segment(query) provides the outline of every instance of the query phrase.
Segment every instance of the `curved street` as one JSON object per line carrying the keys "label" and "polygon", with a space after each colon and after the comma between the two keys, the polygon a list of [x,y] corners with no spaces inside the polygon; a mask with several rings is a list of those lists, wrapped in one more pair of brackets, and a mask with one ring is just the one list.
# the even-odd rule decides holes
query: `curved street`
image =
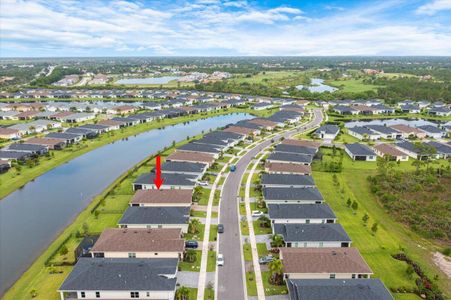
{"label": "curved street", "polygon": [[242,255],[242,249],[240,232],[239,227],[240,221],[239,208],[239,200],[238,196],[241,180],[248,166],[257,155],[274,141],[276,142],[283,137],[287,138],[293,135],[307,131],[319,125],[323,120],[323,115],[321,109],[313,109],[313,119],[303,126],[289,131],[278,134],[271,138],[266,139],[250,150],[236,163],[236,168],[235,172],[230,172],[223,186],[222,197],[220,204],[220,210],[219,223],[224,224],[224,233],[218,235],[218,252],[224,255],[225,265],[218,268],[217,299],[221,300],[232,299],[236,300],[247,299],[244,276],[244,263]]}

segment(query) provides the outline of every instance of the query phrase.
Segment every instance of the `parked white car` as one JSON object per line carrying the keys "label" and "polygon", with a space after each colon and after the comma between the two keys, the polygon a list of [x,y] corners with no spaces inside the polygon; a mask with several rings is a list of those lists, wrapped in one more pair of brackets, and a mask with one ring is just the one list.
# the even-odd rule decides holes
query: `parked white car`
{"label": "parked white car", "polygon": [[256,218],[263,216],[264,214],[263,212],[256,210],[254,211],[252,211],[252,217],[258,217]]}
{"label": "parked white car", "polygon": [[218,266],[223,266],[224,264],[224,259],[223,254],[218,254],[217,257],[216,261]]}
{"label": "parked white car", "polygon": [[200,181],[197,183],[201,186],[208,186],[209,184],[209,183],[204,181]]}

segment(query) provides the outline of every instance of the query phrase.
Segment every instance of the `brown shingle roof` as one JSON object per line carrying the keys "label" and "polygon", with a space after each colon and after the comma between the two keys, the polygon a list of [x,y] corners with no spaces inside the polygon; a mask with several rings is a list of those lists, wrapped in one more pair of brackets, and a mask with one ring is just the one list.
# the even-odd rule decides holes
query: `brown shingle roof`
{"label": "brown shingle roof", "polygon": [[119,121],[112,120],[110,119],[105,119],[107,120],[102,120],[97,123],[98,125],[111,126],[116,126],[124,124],[123,122]]}
{"label": "brown shingle roof", "polygon": [[225,132],[229,132],[236,133],[244,135],[248,135],[252,134],[257,130],[253,129],[244,127],[236,126],[231,126],[223,130]]}
{"label": "brown shingle roof", "polygon": [[260,118],[255,118],[257,119],[252,119],[247,121],[250,123],[256,124],[268,127],[273,127],[273,128],[277,126],[277,123],[276,123],[272,121]]}
{"label": "brown shingle roof", "polygon": [[290,139],[286,139],[282,141],[282,144],[300,146],[307,147],[316,149],[320,147],[321,143],[320,142],[305,140]]}
{"label": "brown shingle roof", "polygon": [[388,144],[380,144],[373,147],[376,149],[376,150],[384,155],[397,156],[407,156],[407,154],[399,150],[392,145]]}
{"label": "brown shingle roof", "polygon": [[49,138],[38,138],[34,137],[36,138],[31,138],[27,140],[26,139],[26,143],[31,144],[44,145],[49,146],[53,146],[65,143],[61,139]]}
{"label": "brown shingle roof", "polygon": [[282,258],[284,267],[284,273],[356,273],[365,274],[372,273],[372,271],[361,256],[357,248],[351,248],[346,247],[342,248],[280,248]]}
{"label": "brown shingle roof", "polygon": [[13,129],[12,128],[0,127],[0,135],[8,135],[15,134],[19,133],[19,130]]}
{"label": "brown shingle roof", "polygon": [[406,125],[402,124],[399,124],[395,125],[388,126],[390,127],[401,132],[408,133],[408,134],[413,133],[417,134],[418,133],[423,133],[420,129]]}
{"label": "brown shingle roof", "polygon": [[109,228],[103,232],[91,250],[94,252],[106,252],[110,251],[117,252],[184,252],[184,241],[181,237],[182,233],[180,228],[166,228],[144,229],[133,229]]}
{"label": "brown shingle roof", "polygon": [[265,168],[266,169],[267,168],[269,172],[288,173],[307,174],[311,174],[311,166],[307,165],[294,164],[288,163],[266,163]]}
{"label": "brown shingle roof", "polygon": [[141,204],[139,203],[148,204],[159,204],[163,203],[172,204],[181,204],[185,203],[190,205],[192,201],[192,193],[193,193],[191,189],[163,189],[159,190],[151,189],[149,190],[138,190],[133,197],[130,203],[133,204]]}
{"label": "brown shingle roof", "polygon": [[181,151],[177,151],[167,157],[166,160],[169,161],[180,161],[195,162],[199,162],[206,163],[210,164],[214,162],[214,156],[210,154],[204,153],[200,153]]}

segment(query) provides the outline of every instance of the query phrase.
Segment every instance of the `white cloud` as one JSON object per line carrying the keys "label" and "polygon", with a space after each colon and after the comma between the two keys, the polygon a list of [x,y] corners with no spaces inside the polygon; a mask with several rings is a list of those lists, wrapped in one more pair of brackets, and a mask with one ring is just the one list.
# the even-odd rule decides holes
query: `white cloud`
{"label": "white cloud", "polygon": [[0,12],[0,37],[2,41],[2,55],[16,55],[16,50],[31,56],[37,53],[44,53],[49,56],[56,55],[85,55],[101,53],[105,55],[188,55],[195,53],[242,55],[448,55],[451,48],[450,29],[444,24],[421,24],[414,20],[409,22],[383,18],[383,13],[399,6],[399,0],[387,1],[346,10],[332,9],[327,16],[317,17],[294,7],[284,5],[269,8],[256,6],[254,2],[205,0],[193,2],[183,2],[177,6],[160,7],[146,2],[116,1],[100,4],[96,1],[45,1],[3,0]]}
{"label": "white cloud", "polygon": [[420,14],[433,15],[440,11],[447,10],[451,10],[451,0],[435,0],[431,2],[423,5],[419,7],[416,11],[417,14]]}

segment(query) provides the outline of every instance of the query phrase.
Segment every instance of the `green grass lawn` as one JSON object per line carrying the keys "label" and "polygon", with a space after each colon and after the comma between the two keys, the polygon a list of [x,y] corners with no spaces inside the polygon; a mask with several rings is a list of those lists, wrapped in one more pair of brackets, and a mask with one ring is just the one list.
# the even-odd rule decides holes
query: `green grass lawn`
{"label": "green grass lawn", "polygon": [[257,243],[257,249],[259,257],[268,255],[269,252],[267,248],[266,243]]}
{"label": "green grass lawn", "polygon": [[202,188],[201,193],[201,195],[198,204],[200,205],[207,206],[208,204],[209,199],[211,191],[211,189],[207,188]]}
{"label": "green grass lawn", "polygon": [[220,201],[220,190],[216,190],[214,195],[213,202],[213,206],[218,206]]}
{"label": "green grass lawn", "polygon": [[215,272],[216,268],[216,251],[212,251],[210,250],[208,251],[207,266],[207,272]]}
{"label": "green grass lawn", "polygon": [[249,236],[247,235],[249,235],[249,229],[247,221],[240,221],[241,235]]}
{"label": "green grass lawn", "polygon": [[191,210],[190,212],[190,216],[195,217],[202,218],[206,218],[207,216],[207,212],[203,211],[201,211]]}
{"label": "green grass lawn", "polygon": [[220,186],[222,186],[224,184],[225,178],[224,176],[221,176],[219,180],[217,185]]}
{"label": "green grass lawn", "polygon": [[288,293],[288,292],[287,288],[285,284],[281,285],[274,285],[269,282],[270,275],[269,271],[263,271],[265,272],[261,272],[263,284],[266,296],[279,295],[284,295]]}
{"label": "green grass lawn", "polygon": [[187,288],[189,291],[188,298],[187,296],[186,300],[195,300],[197,299],[197,295],[198,291],[197,288],[188,288],[187,286]]}
{"label": "green grass lawn", "polygon": [[209,287],[205,288],[204,295],[204,300],[214,300],[214,293],[215,293],[213,288],[207,288]]}
{"label": "green grass lawn", "polygon": [[190,233],[186,233],[184,236],[185,239],[187,240],[191,240],[202,241],[204,236],[205,228],[205,224],[199,224],[199,232],[195,234]]}
{"label": "green grass lawn", "polygon": [[[336,173],[340,186],[335,186],[332,179],[333,174],[315,171],[313,175],[317,185],[327,202],[331,206],[338,218],[339,223],[341,223],[353,241],[352,245],[358,248],[373,271],[376,278],[381,278],[388,288],[395,288],[402,287],[415,288],[415,277],[409,278],[406,273],[407,264],[392,258],[391,255],[400,252],[403,247],[407,255],[419,264],[430,278],[438,275],[437,283],[443,291],[449,295],[450,287],[444,274],[440,273],[432,261],[432,252],[437,249],[432,243],[420,237],[404,226],[394,221],[379,204],[369,189],[369,184],[366,178],[376,173],[376,163],[354,162],[346,156],[343,159],[344,172]],[[345,205],[348,198],[357,201],[359,205],[356,215]],[[405,170],[414,170],[410,162],[404,162],[394,168]],[[375,236],[371,234],[370,227],[376,220],[379,225],[379,229]],[[367,212],[370,218],[367,227],[363,226],[362,217]],[[401,299],[417,299],[411,295],[407,296],[403,295]]]}
{"label": "green grass lawn", "polygon": [[376,91],[379,87],[379,86],[363,83],[363,79],[349,79],[345,80],[330,80],[325,82],[325,84],[333,86],[338,88],[342,91],[344,92],[355,93],[359,93],[369,91]]}
{"label": "green grass lawn", "polygon": [[194,250],[196,253],[196,259],[194,262],[180,261],[178,266],[180,271],[184,271],[199,272],[200,270],[201,261],[202,251],[200,250]]}
{"label": "green grass lawn", "polygon": [[244,260],[247,261],[252,261],[252,252],[250,243],[245,243],[243,244],[243,248]]}
{"label": "green grass lawn", "polygon": [[248,271],[250,272],[246,272],[246,281],[247,295],[250,296],[257,296],[257,290],[255,278],[255,274],[256,273]]}
{"label": "green grass lawn", "polygon": [[259,235],[270,234],[272,233],[272,231],[271,227],[267,228],[265,227],[261,227],[260,225],[260,221],[258,220],[254,221],[253,222],[253,226],[255,234],[255,235]]}
{"label": "green grass lawn", "polygon": [[209,241],[215,241],[218,233],[218,225],[213,224],[211,225],[210,226],[209,237]]}

